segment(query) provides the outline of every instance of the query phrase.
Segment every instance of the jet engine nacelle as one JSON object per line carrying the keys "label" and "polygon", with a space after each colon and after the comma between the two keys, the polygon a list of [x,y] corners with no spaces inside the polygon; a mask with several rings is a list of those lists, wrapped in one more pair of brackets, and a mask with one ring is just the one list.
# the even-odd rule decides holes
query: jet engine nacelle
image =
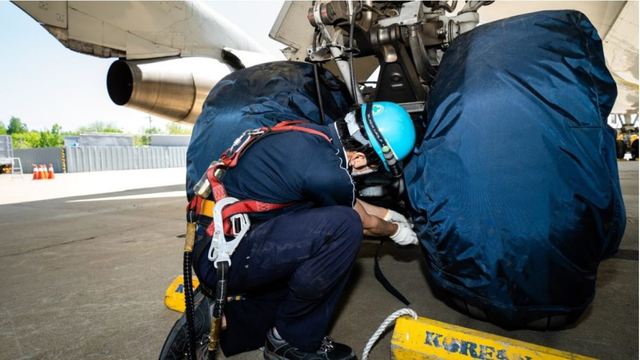
{"label": "jet engine nacelle", "polygon": [[175,122],[194,123],[199,115],[204,101],[210,91],[217,82],[233,70],[229,66],[214,59],[206,58],[176,58],[167,60],[149,60],[135,61],[117,60],[110,66],[107,76],[107,87],[110,98],[115,104],[129,107],[159,116]]}

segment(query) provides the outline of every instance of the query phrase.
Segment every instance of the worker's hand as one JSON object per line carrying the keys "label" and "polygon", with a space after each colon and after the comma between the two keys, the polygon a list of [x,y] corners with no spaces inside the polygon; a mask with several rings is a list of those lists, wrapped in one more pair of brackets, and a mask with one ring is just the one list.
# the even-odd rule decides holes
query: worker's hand
{"label": "worker's hand", "polygon": [[413,231],[408,223],[398,222],[400,223],[395,223],[398,227],[397,231],[392,235],[390,237],[394,242],[398,244],[403,246],[410,245],[417,245],[418,241],[416,233]]}
{"label": "worker's hand", "polygon": [[408,219],[403,215],[397,212],[390,209],[387,209],[387,211],[383,218],[384,220],[388,222],[401,223],[409,223]]}

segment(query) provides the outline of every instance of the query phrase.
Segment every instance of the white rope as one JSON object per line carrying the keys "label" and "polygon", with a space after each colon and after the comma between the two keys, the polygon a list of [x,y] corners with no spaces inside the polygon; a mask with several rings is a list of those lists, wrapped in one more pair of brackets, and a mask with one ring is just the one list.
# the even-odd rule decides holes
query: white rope
{"label": "white rope", "polygon": [[395,322],[399,317],[404,316],[410,316],[415,319],[419,318],[418,317],[417,313],[413,310],[409,308],[404,308],[394,312],[385,319],[371,337],[364,348],[362,356],[362,360],[367,360],[370,352],[374,345],[379,339],[386,330],[388,326]]}

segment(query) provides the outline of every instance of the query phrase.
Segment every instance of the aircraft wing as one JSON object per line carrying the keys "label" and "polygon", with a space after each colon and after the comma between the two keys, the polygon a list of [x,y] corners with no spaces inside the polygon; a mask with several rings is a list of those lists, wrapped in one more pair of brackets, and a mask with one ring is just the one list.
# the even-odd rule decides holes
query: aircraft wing
{"label": "aircraft wing", "polygon": [[639,45],[638,26],[638,12],[639,10],[637,1],[628,1],[605,37],[603,45],[607,61],[607,64],[615,79],[618,87],[618,96],[611,113],[620,114],[637,114],[639,109],[638,103],[639,103],[638,91],[640,87],[638,67],[638,49]]}
{"label": "aircraft wing", "polygon": [[179,2],[175,1],[116,1],[14,1],[14,4],[26,12],[69,49],[82,53],[104,58],[113,57],[125,58],[129,60],[169,57],[206,57],[221,60],[223,49],[239,50],[244,52],[267,53],[264,49],[232,23],[202,3],[193,1]]}
{"label": "aircraft wing", "polygon": [[12,1],[15,5],[22,9],[66,47],[77,52],[103,58],[115,57],[121,58],[112,64],[107,74],[107,89],[112,102],[179,122],[194,123],[200,114],[203,103],[212,87],[222,78],[231,72],[240,68],[278,59],[275,55],[268,52],[231,22],[199,1]]}

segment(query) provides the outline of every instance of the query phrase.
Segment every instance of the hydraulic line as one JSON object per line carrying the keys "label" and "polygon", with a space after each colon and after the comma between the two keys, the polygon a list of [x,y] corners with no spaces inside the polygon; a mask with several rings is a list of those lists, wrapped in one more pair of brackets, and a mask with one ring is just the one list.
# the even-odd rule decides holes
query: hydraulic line
{"label": "hydraulic line", "polygon": [[215,360],[219,341],[219,336],[221,328],[221,325],[227,293],[227,275],[229,267],[229,263],[225,261],[217,263],[217,283],[215,292],[216,296],[213,309],[211,328],[211,332],[209,337],[208,352],[208,356],[209,360]]}
{"label": "hydraulic line", "polygon": [[349,54],[348,61],[350,72],[350,78],[349,80],[351,83],[352,98],[356,101],[357,97],[357,85],[354,71],[353,62],[353,52],[354,50],[353,45],[354,29],[354,25],[356,14],[356,12],[354,8],[351,0],[349,0],[348,4],[350,13],[349,28]]}
{"label": "hydraulic line", "polygon": [[331,34],[323,23],[320,13],[320,7],[318,2],[313,7],[313,15],[315,24],[322,36],[327,42],[329,44],[328,48],[335,61],[339,71],[342,76],[345,83],[349,89],[350,93],[355,95],[354,101],[358,104],[364,103],[363,96],[357,88],[353,88],[349,80],[351,77],[351,67],[349,66],[349,62],[344,60],[344,52],[340,46],[335,46],[334,41]]}
{"label": "hydraulic line", "polygon": [[183,258],[183,274],[185,303],[185,312],[187,325],[188,351],[186,355],[188,360],[197,360],[196,353],[196,347],[194,323],[195,314],[194,307],[194,299],[192,283],[192,265],[193,249],[195,242],[196,224],[191,219],[193,216],[192,211],[188,211],[188,217]]}
{"label": "hydraulic line", "polygon": [[314,74],[314,78],[316,87],[317,97],[320,113],[321,126],[322,125],[326,124],[325,118],[325,114],[323,104],[323,100],[321,94],[321,90],[319,82],[319,78],[318,69],[319,65],[315,62],[313,65]]}

